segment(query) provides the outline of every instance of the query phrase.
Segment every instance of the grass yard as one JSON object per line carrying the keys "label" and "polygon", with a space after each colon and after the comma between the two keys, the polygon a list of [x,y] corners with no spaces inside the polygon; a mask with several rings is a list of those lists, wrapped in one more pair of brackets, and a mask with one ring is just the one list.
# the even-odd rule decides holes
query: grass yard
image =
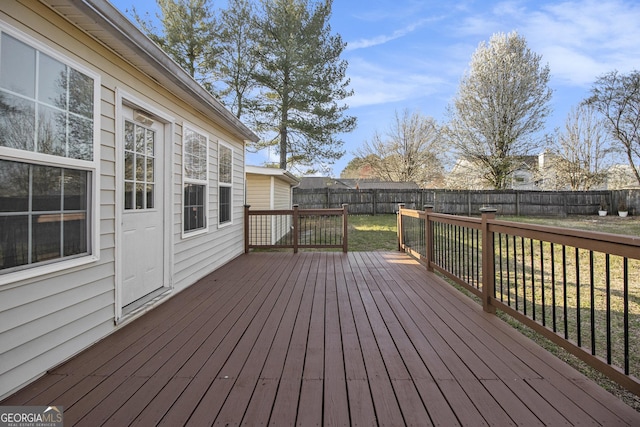
{"label": "grass yard", "polygon": [[348,225],[349,251],[380,251],[397,250],[398,245],[397,240],[397,218],[395,214],[369,216],[367,215],[350,215],[348,218]]}

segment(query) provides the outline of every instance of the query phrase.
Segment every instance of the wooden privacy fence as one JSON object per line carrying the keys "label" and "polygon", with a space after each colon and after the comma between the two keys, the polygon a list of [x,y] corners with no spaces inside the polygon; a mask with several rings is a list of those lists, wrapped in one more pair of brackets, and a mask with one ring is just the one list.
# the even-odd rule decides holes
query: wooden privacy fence
{"label": "wooden privacy fence", "polygon": [[496,220],[495,209],[486,208],[479,219],[436,213],[428,205],[421,211],[406,209],[401,204],[398,213],[398,248],[422,259],[430,271],[437,271],[481,298],[484,310],[490,313],[501,310],[567,350],[634,393],[640,396],[640,277],[640,237],[618,235]]}
{"label": "wooden privacy fence", "polygon": [[399,203],[404,203],[407,208],[418,209],[425,205],[432,205],[437,212],[461,215],[476,216],[482,207],[489,206],[496,208],[498,215],[524,215],[547,216],[596,215],[601,201],[606,203],[610,213],[616,213],[619,201],[624,199],[627,203],[631,215],[635,215],[640,210],[640,190],[606,190],[581,192],[575,191],[473,190],[408,189],[368,189],[362,190],[326,187],[319,189],[294,189],[293,201],[301,207],[311,209],[336,208],[345,203],[349,205],[349,213],[354,214],[395,214]]}
{"label": "wooden privacy fence", "polygon": [[250,205],[245,205],[245,221],[244,225],[245,245],[245,253],[252,249],[292,248],[295,254],[302,248],[341,248],[346,253],[348,249],[348,235],[347,231],[348,223],[348,208],[345,203],[340,209],[301,209],[295,204],[291,210],[250,210]]}

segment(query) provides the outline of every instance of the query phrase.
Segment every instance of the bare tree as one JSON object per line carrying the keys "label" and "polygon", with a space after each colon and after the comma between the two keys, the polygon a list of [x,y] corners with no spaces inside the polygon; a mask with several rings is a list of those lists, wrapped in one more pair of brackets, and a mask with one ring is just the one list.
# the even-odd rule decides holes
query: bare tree
{"label": "bare tree", "polygon": [[417,112],[410,113],[407,109],[401,115],[396,112],[395,118],[388,131],[384,135],[376,132],[371,140],[366,142],[356,151],[356,155],[369,166],[373,175],[381,179],[394,182],[415,182],[422,186],[442,177],[443,169],[440,154],[442,150],[439,127],[434,119],[423,115]]}
{"label": "bare tree", "polygon": [[639,184],[640,184],[640,72],[635,70],[626,75],[613,71],[599,77],[592,88],[592,95],[586,102],[594,106],[604,117],[611,136],[619,145],[626,157],[629,165]]}
{"label": "bare tree", "polygon": [[505,189],[513,172],[521,163],[523,157],[539,146],[539,141],[534,138],[535,134],[543,128],[545,119],[550,112],[549,102],[553,93],[548,85],[550,75],[548,65],[541,67],[541,57],[530,50],[524,38],[513,32],[508,34],[494,34],[488,44],[482,41],[473,55],[469,69],[463,78],[449,113],[451,119],[446,129],[447,139],[458,155],[481,169],[485,180],[497,189]]}
{"label": "bare tree", "polygon": [[563,130],[557,133],[554,139],[554,149],[556,156],[552,168],[555,172],[557,184],[561,187],[568,187],[575,191],[582,190],[586,191],[604,183],[607,177],[606,171],[610,164],[609,158],[611,153],[611,149],[604,121],[599,118],[595,109],[591,105],[582,104],[572,110],[568,115]]}

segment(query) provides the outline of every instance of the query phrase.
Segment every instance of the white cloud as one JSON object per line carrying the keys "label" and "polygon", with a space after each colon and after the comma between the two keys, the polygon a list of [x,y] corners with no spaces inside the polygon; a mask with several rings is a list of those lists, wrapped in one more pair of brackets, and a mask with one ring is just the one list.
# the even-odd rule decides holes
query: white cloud
{"label": "white cloud", "polygon": [[385,68],[357,58],[350,60],[348,74],[355,94],[345,101],[351,108],[391,103],[426,96],[437,92],[444,83],[441,78],[428,75],[422,72],[411,71],[404,67],[390,66]]}
{"label": "white cloud", "polygon": [[433,22],[435,18],[430,18],[426,19],[421,19],[393,32],[391,35],[379,35],[371,38],[361,39],[352,42],[348,42],[346,49],[347,51],[366,48],[383,44],[388,42],[405,36],[415,31],[424,25],[429,22]]}
{"label": "white cloud", "polygon": [[456,37],[468,40],[487,41],[492,33],[517,31],[526,38],[530,48],[542,56],[543,64],[548,62],[553,76],[566,84],[574,86],[589,86],[599,74],[616,69],[625,72],[637,67],[640,62],[640,4],[633,1],[617,0],[584,0],[536,2],[526,2],[516,0],[496,3],[490,10],[470,11],[461,19],[462,25],[452,27],[452,32]]}

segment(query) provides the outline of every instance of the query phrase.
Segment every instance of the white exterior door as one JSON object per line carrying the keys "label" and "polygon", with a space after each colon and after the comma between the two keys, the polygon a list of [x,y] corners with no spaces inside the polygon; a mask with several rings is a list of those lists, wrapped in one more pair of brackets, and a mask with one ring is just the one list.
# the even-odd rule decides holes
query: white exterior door
{"label": "white exterior door", "polygon": [[122,281],[121,306],[124,307],[150,294],[164,285],[164,267],[163,162],[163,149],[164,133],[163,124],[136,112],[131,108],[123,107],[123,148],[124,173],[120,178],[123,184],[124,192],[122,219]]}

